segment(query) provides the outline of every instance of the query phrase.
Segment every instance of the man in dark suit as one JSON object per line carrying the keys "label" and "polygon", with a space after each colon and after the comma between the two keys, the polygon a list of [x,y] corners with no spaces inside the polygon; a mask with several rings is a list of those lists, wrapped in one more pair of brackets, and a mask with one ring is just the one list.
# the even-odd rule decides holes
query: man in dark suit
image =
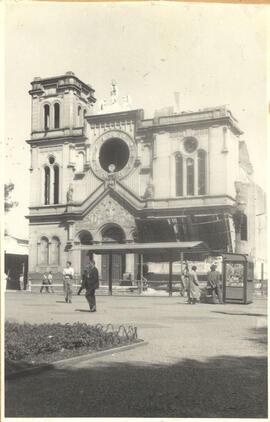
{"label": "man in dark suit", "polygon": [[218,297],[220,305],[221,304],[223,304],[222,288],[221,286],[220,279],[220,275],[218,271],[216,271],[216,265],[211,265],[210,269],[212,270],[207,274],[208,285],[209,287],[212,291],[213,303],[216,303],[216,294]]}
{"label": "man in dark suit", "polygon": [[96,312],[96,305],[95,290],[99,288],[99,276],[97,268],[95,266],[95,261],[91,258],[89,264],[86,268],[83,275],[82,280],[83,280],[82,284],[82,288],[87,290],[86,291],[85,296],[88,302],[90,308],[90,312]]}

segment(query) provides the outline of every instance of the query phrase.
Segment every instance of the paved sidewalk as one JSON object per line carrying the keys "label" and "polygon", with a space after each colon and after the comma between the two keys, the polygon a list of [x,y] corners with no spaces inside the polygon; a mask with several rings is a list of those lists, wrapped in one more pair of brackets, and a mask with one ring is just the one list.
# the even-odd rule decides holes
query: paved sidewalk
{"label": "paved sidewalk", "polygon": [[43,373],[7,382],[6,395],[6,416],[15,417],[190,417],[266,417],[266,300],[259,300],[249,305],[217,305],[199,304],[194,306],[185,304],[182,297],[97,297],[98,313],[87,313],[87,304],[84,297],[74,297],[72,305],[66,304],[61,296],[50,294],[30,294],[6,293],[6,319],[39,323],[44,322],[80,322],[124,325],[133,324],[137,326],[139,336],[150,343],[147,346],[121,353],[117,353]]}

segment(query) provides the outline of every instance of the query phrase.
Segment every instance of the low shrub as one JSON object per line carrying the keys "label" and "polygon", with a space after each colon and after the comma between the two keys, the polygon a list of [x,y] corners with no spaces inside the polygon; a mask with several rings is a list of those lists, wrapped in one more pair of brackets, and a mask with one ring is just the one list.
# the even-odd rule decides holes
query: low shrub
{"label": "low shrub", "polygon": [[14,361],[25,360],[29,360],[39,355],[52,353],[64,350],[75,350],[81,348],[86,348],[90,351],[96,351],[116,345],[129,343],[137,340],[137,332],[136,328],[130,327],[127,329],[121,325],[117,330],[110,324],[105,327],[99,324],[95,327],[84,323],[64,324],[57,323],[53,324],[36,324],[5,322],[5,359]]}

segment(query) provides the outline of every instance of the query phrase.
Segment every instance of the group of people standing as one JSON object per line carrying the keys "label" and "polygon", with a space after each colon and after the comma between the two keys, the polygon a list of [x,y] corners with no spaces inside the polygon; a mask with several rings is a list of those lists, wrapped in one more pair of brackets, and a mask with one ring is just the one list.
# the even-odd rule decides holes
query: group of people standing
{"label": "group of people standing", "polygon": [[46,272],[43,276],[42,284],[41,286],[40,293],[42,293],[44,289],[48,292],[47,293],[54,293],[53,286],[52,287],[53,280],[52,271],[50,271],[47,275]]}
{"label": "group of people standing", "polygon": [[[193,265],[190,271],[188,265],[186,262],[181,279],[181,287],[180,292],[183,297],[185,291],[187,292],[188,304],[195,304],[200,301],[201,293],[201,289],[200,289],[197,275],[196,271],[197,267]],[[212,296],[213,303],[217,303],[217,297],[220,304],[224,303],[223,302],[222,290],[219,272],[216,270],[217,266],[213,264],[210,268],[211,271],[207,274],[207,284],[206,289]]]}
{"label": "group of people standing", "polygon": [[[97,268],[95,266],[95,261],[91,258],[89,263],[86,267],[84,272],[82,275],[82,283],[80,288],[77,294],[79,295],[84,288],[86,292],[85,296],[90,308],[90,312],[96,312],[96,305],[95,290],[99,288],[99,276]],[[63,284],[65,303],[72,303],[73,289],[74,274],[74,270],[70,261],[67,261],[66,266],[63,271]],[[44,289],[50,294],[49,288],[51,288],[51,292],[53,292],[52,281],[52,272],[50,271],[48,275],[44,273],[42,285],[40,291],[41,294]]]}
{"label": "group of people standing", "polygon": [[[93,259],[90,259],[89,263],[86,267],[84,272],[82,275],[82,284],[77,294],[79,295],[84,288],[86,292],[85,296],[90,308],[90,312],[96,312],[96,305],[95,290],[99,288],[99,275]],[[186,263],[181,278],[181,286],[180,293],[184,296],[185,291],[187,294],[188,304],[195,304],[200,302],[201,292],[199,285],[196,265],[192,266],[190,271],[189,268],[188,263]],[[217,303],[216,299],[218,296],[219,303],[223,303],[222,290],[220,279],[220,275],[218,271],[216,271],[216,265],[213,264],[210,268],[211,270],[207,276],[207,291],[211,293],[213,299],[213,303]],[[63,271],[63,284],[66,303],[72,303],[74,272],[71,261],[67,261],[66,266]],[[48,275],[44,274],[43,281],[40,291],[41,294],[44,288],[45,288],[48,293],[50,288],[53,293],[52,278],[52,272],[50,271]]]}

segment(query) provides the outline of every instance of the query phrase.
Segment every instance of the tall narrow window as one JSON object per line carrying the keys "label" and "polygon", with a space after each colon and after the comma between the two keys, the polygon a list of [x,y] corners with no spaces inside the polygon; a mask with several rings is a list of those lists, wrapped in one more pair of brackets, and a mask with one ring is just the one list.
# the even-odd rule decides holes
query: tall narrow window
{"label": "tall narrow window", "polygon": [[58,265],[60,261],[60,242],[58,238],[57,237],[53,237],[52,240],[51,245],[50,258],[51,256],[50,264],[54,264]]}
{"label": "tall narrow window", "polygon": [[44,107],[44,129],[47,130],[49,129],[50,125],[50,108],[48,104],[47,103]]}
{"label": "tall narrow window", "polygon": [[187,169],[187,195],[194,195],[194,161],[192,158],[188,158],[186,161]]}
{"label": "tall narrow window", "polygon": [[42,237],[41,239],[40,246],[40,264],[48,264],[49,262],[49,243],[47,238],[46,237]]}
{"label": "tall narrow window", "polygon": [[54,167],[54,204],[58,204],[59,202],[59,168],[56,164]]}
{"label": "tall narrow window", "polygon": [[246,241],[248,240],[248,236],[247,223],[247,216],[244,214],[242,214],[241,219],[241,240]]}
{"label": "tall narrow window", "polygon": [[44,170],[45,181],[44,186],[44,203],[45,205],[49,205],[50,203],[50,169],[47,165]]}
{"label": "tall narrow window", "polygon": [[77,115],[77,125],[80,126],[81,124],[81,113],[82,109],[81,111],[81,106],[78,106]]}
{"label": "tall narrow window", "polygon": [[183,160],[182,155],[178,154],[175,158],[175,173],[176,181],[175,179],[176,187],[176,196],[183,196]]}
{"label": "tall narrow window", "polygon": [[54,128],[59,128],[60,126],[60,105],[57,103],[55,103],[54,106]]}
{"label": "tall narrow window", "polygon": [[198,153],[198,195],[205,195],[206,193],[206,152],[203,150],[199,150]]}

